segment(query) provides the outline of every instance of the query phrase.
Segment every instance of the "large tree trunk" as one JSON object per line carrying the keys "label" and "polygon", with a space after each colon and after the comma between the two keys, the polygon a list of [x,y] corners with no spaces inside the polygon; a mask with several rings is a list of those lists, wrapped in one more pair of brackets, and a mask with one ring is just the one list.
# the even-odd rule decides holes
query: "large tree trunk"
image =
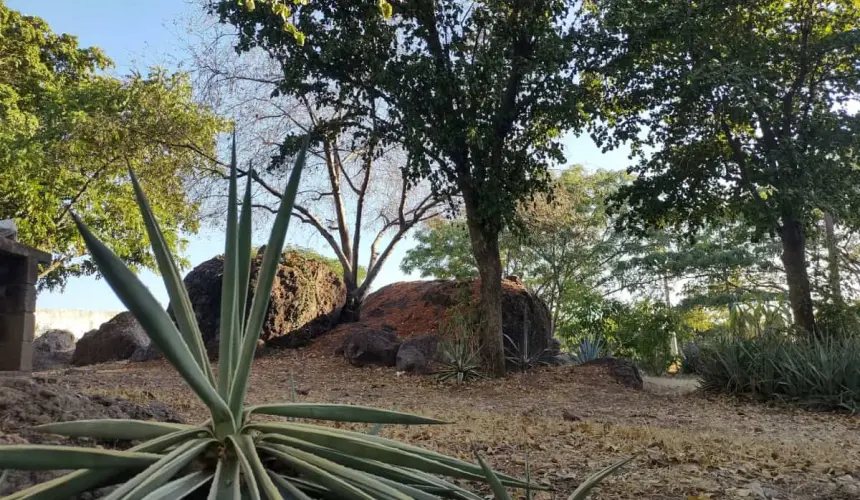
{"label": "large tree trunk", "polygon": [[363,297],[360,297],[358,293],[348,290],[346,296],[346,300],[339,317],[339,323],[351,323],[360,321],[361,307],[363,301]]}
{"label": "large tree trunk", "polygon": [[841,289],[841,280],[839,266],[839,258],[835,232],[835,225],[833,217],[829,213],[825,213],[824,216],[826,243],[828,255],[828,273],[829,293],[832,300],[835,304],[843,304],[843,299]]}
{"label": "large tree trunk", "polygon": [[807,268],[804,230],[801,223],[795,217],[785,216],[782,221],[782,227],[778,230],[783,249],[781,259],[785,269],[789,293],[789,299],[793,314],[795,324],[811,334],[815,334],[815,323],[809,278]]}
{"label": "large tree trunk", "polygon": [[479,309],[480,325],[479,332],[481,343],[481,353],[487,375],[500,377],[505,375],[505,359],[502,326],[502,306],[501,302],[502,288],[502,267],[499,246],[499,232],[488,229],[478,222],[478,217],[474,210],[470,210],[470,205],[467,200],[467,224],[469,229],[473,252],[478,266],[480,278],[480,304]]}

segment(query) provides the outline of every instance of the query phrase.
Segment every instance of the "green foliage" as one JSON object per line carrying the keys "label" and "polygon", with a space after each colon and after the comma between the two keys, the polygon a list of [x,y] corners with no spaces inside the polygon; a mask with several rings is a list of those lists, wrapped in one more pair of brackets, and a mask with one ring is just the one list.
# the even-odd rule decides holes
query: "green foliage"
{"label": "green foliage", "polygon": [[698,374],[701,370],[701,348],[700,344],[694,341],[686,341],[682,346],[681,372],[687,374]]}
{"label": "green foliage", "polygon": [[148,190],[160,193],[151,206],[162,223],[163,235],[171,251],[181,251],[186,243],[181,235],[197,232],[200,207],[186,185],[214,153],[215,137],[226,127],[224,122],[194,102],[189,75],[153,69],[147,77],[136,74],[122,80],[100,73],[112,64],[98,48],[80,49],[75,36],[54,34],[42,19],[22,15],[0,3],[0,126],[0,216],[16,220],[22,242],[52,253],[55,261],[42,272],[41,288],[62,287],[70,277],[96,273],[96,266],[77,233],[70,214],[73,209],[132,269],[155,268],[155,259],[134,201],[134,194],[126,172],[133,167]]}
{"label": "green foliage", "polygon": [[627,227],[637,229],[674,226],[693,233],[709,221],[727,219],[738,221],[758,236],[778,236],[786,250],[782,255],[795,321],[810,333],[815,329],[804,242],[819,210],[853,221],[860,210],[858,155],[860,151],[860,115],[845,104],[860,99],[860,11],[855,0],[819,1],[793,1],[757,0],[743,3],[668,1],[645,5],[635,0],[600,0],[585,3],[590,45],[583,66],[597,69],[593,77],[604,93],[603,124],[593,135],[607,149],[629,140],[639,161],[630,170],[639,174],[632,185],[621,190],[616,199],[628,206]]}
{"label": "green foliage", "polygon": [[[0,469],[48,470],[84,468],[18,493],[17,497],[67,498],[130,475],[107,499],[174,498],[208,490],[210,498],[240,498],[243,488],[254,498],[331,498],[413,498],[412,492],[432,499],[435,492],[472,498],[471,494],[434,474],[473,480],[485,479],[483,467],[368,434],[303,423],[254,419],[254,415],[341,422],[409,424],[436,424],[440,421],[390,411],[342,405],[287,403],[244,407],[250,371],[296,194],[305,154],[299,156],[281,205],[263,258],[252,305],[246,316],[243,305],[248,283],[251,254],[250,181],[239,214],[234,140],[229,196],[224,281],[222,292],[222,327],[219,351],[220,367],[217,380],[208,361],[186,290],[148,202],[133,173],[132,182],[165,284],[176,311],[176,325],[129,269],[76,217],[77,225],[102,274],[167,359],[211,412],[211,419],[198,426],[124,420],[63,422],[39,427],[43,432],[71,436],[145,441],[126,452],[59,446],[0,446]],[[525,483],[509,476],[488,474],[493,483],[525,488]],[[187,467],[193,461],[204,466],[198,473]]]}
{"label": "green foliage", "polygon": [[441,382],[454,381],[457,385],[486,378],[481,372],[479,351],[474,342],[462,336],[443,339],[439,345],[439,362],[441,366],[435,373],[436,379]]}
{"label": "green foliage", "polygon": [[472,252],[468,229],[464,220],[449,221],[441,219],[435,219],[430,221],[423,227],[414,233],[415,246],[407,250],[400,266],[403,273],[411,273],[417,270],[422,278],[431,277],[442,279],[473,279],[478,277],[478,268]]}
{"label": "green foliage", "polygon": [[[284,252],[296,252],[304,258],[313,259],[325,263],[328,268],[335,274],[343,278],[343,267],[337,258],[323,256],[314,250],[306,248],[290,245],[288,245]],[[367,269],[363,266],[359,266],[358,276],[360,284],[363,281],[367,275]]]}
{"label": "green foliage", "polygon": [[580,342],[579,340],[578,348],[573,357],[574,361],[578,364],[584,363],[598,359],[605,355],[604,349],[606,344],[603,338],[599,336],[581,338]]}
{"label": "green foliage", "polygon": [[537,351],[531,350],[529,340],[527,334],[521,343],[517,343],[509,335],[504,335],[506,351],[506,362],[522,373],[542,365],[548,365],[550,361],[548,358],[549,351],[547,348]]}
{"label": "green foliage", "polygon": [[860,411],[860,336],[856,331],[844,336],[797,337],[781,331],[774,331],[754,338],[720,337],[702,347],[699,370],[704,390],[708,390],[795,403],[810,409],[823,410]]}

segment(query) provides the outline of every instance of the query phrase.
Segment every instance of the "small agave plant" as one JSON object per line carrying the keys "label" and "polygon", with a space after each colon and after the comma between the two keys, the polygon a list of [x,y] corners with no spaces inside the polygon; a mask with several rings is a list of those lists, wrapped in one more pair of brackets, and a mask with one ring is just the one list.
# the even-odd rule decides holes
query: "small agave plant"
{"label": "small agave plant", "polygon": [[[137,277],[76,218],[77,226],[103,276],[164,355],[208,409],[211,417],[199,426],[128,420],[85,420],[42,425],[36,429],[61,436],[141,442],[125,451],[65,446],[22,445],[0,447],[0,470],[75,470],[57,478],[9,495],[6,500],[38,499],[51,500],[74,498],[82,492],[117,484],[107,500],[176,500],[190,496],[212,500],[341,498],[346,499],[390,499],[483,498],[442,477],[489,482],[499,498],[509,499],[505,487],[532,489],[524,480],[492,472],[482,460],[475,464],[370,434],[305,423],[300,420],[412,425],[443,422],[409,414],[348,405],[289,403],[244,406],[255,348],[260,333],[281,248],[284,243],[307,147],[300,153],[286,189],[266,249],[251,307],[245,314],[251,255],[251,221],[250,178],[239,213],[235,142],[231,170],[220,324],[219,369],[216,375],[208,360],[186,289],[134,173],[131,178],[157,262],[176,313],[176,325]],[[582,485],[595,483],[611,472],[601,471]],[[282,418],[259,421],[257,415]]]}

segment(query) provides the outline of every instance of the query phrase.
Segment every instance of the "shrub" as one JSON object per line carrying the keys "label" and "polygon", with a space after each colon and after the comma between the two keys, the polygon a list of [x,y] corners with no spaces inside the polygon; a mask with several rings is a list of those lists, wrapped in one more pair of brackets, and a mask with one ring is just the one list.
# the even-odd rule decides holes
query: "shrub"
{"label": "shrub", "polygon": [[462,337],[444,339],[439,346],[439,362],[441,367],[435,374],[436,378],[441,382],[453,381],[459,384],[485,378],[480,369],[479,351],[466,339]]}
{"label": "shrub", "polygon": [[860,333],[841,336],[801,336],[772,332],[752,338],[724,337],[714,340],[702,348],[699,366],[703,389],[795,403],[809,409],[860,412]]}
{"label": "shrub", "polygon": [[579,344],[579,348],[577,354],[572,357],[577,364],[580,364],[598,359],[603,356],[605,342],[600,336],[596,336],[592,337],[587,337],[582,339]]}
{"label": "shrub", "polygon": [[688,341],[683,344],[682,349],[683,358],[681,364],[681,372],[687,374],[696,374],[700,373],[701,353],[701,348],[698,342],[692,341]]}

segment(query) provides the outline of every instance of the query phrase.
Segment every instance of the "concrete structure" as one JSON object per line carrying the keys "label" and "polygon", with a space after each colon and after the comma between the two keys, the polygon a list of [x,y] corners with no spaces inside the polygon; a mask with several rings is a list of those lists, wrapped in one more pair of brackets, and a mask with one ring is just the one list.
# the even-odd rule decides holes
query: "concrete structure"
{"label": "concrete structure", "polygon": [[38,264],[43,263],[48,264],[51,260],[51,255],[34,249],[8,238],[0,238],[0,371],[31,371],[32,365],[35,320],[36,284],[38,277]]}
{"label": "concrete structure", "polygon": [[123,311],[70,309],[47,309],[37,308],[35,315],[35,332],[36,338],[49,329],[60,329],[70,331],[78,340],[87,332],[96,329]]}

